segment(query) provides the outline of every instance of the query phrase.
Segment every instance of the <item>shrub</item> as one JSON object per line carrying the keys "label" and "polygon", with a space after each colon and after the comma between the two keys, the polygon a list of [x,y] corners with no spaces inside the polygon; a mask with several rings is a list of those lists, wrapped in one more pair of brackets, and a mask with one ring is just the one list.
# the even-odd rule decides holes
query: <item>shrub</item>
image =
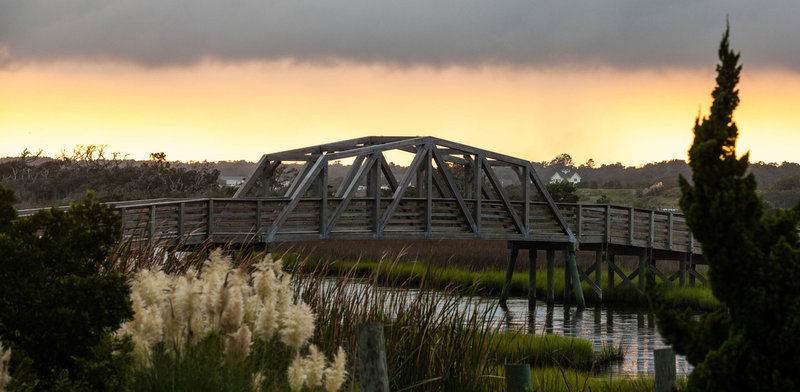
{"label": "shrub", "polygon": [[128,286],[124,277],[111,269],[110,252],[120,236],[120,221],[110,208],[93,201],[91,193],[81,204],[73,203],[69,211],[57,209],[43,210],[29,217],[16,219],[13,191],[0,187],[0,336],[14,351],[11,365],[13,378],[10,389],[26,387],[41,390],[62,389],[115,390],[125,385],[130,344],[123,339],[113,339],[110,334],[132,315]]}

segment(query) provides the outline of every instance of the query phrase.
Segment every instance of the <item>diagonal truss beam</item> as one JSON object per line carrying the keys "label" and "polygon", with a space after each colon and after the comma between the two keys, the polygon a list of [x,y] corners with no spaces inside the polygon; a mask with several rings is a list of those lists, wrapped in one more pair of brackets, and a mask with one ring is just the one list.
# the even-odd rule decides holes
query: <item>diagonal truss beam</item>
{"label": "diagonal truss beam", "polygon": [[295,192],[291,196],[290,201],[276,218],[271,227],[268,236],[268,242],[274,241],[275,236],[282,225],[297,205],[301,199],[300,196],[304,194],[315,180],[315,178],[320,172],[323,166],[327,161],[324,156],[319,156],[312,167],[308,175],[303,178]]}
{"label": "diagonal truss beam", "polygon": [[478,233],[478,229],[470,211],[467,207],[450,174],[441,153],[440,153],[436,147],[432,148],[434,160],[437,162],[438,169],[444,178],[446,185],[454,195],[458,206],[461,211],[463,216],[466,220],[474,233]]}
{"label": "diagonal truss beam", "polygon": [[363,165],[360,166],[350,182],[348,183],[342,200],[329,219],[326,229],[326,232],[322,234],[323,238],[327,238],[338,219],[347,207],[352,199],[356,191],[358,183],[364,175],[376,162],[377,158],[376,154],[372,154]]}
{"label": "diagonal truss beam", "polygon": [[398,187],[394,192],[392,200],[383,214],[380,220],[376,234],[376,236],[380,236],[385,228],[403,196],[417,170],[427,154],[428,145],[420,148],[417,152],[410,165],[409,168]]}
{"label": "diagonal truss beam", "polygon": [[485,157],[481,157],[481,163],[486,174],[495,191],[501,199],[505,207],[519,231],[527,238],[529,235],[516,212],[511,204],[509,199],[505,193],[501,184]]}

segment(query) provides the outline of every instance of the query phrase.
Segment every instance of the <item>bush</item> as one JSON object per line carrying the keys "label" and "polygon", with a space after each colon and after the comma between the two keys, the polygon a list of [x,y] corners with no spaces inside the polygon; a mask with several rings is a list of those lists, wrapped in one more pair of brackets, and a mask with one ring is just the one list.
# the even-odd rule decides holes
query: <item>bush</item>
{"label": "bush", "polygon": [[110,208],[93,201],[91,193],[81,204],[73,203],[69,211],[57,209],[43,210],[29,217],[17,219],[12,204],[15,198],[12,190],[0,187],[0,337],[14,350],[11,360],[12,380],[9,389],[60,390],[116,390],[125,385],[131,345],[127,340],[114,338],[112,334],[122,322],[132,316],[129,289],[124,276],[113,271],[109,255],[120,237],[120,221]]}

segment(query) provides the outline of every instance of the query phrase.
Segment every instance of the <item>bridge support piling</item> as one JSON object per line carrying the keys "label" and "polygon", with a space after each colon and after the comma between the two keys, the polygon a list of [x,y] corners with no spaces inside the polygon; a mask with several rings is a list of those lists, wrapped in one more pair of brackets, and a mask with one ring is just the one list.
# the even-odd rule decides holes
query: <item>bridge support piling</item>
{"label": "bridge support piling", "polygon": [[564,298],[563,300],[565,305],[569,304],[571,300],[572,296],[570,294],[572,286],[572,277],[570,269],[570,254],[569,250],[564,250],[564,263],[563,267],[564,285],[564,292],[563,294]]}
{"label": "bridge support piling", "polygon": [[508,246],[510,250],[507,264],[507,268],[499,302],[501,307],[506,308],[506,302],[508,297],[515,264],[519,251],[518,245],[514,241],[509,241]]}
{"label": "bridge support piling", "polygon": [[688,259],[689,255],[684,253],[681,257],[680,261],[679,274],[679,285],[680,287],[684,287],[686,286],[687,270]]}
{"label": "bridge support piling", "polygon": [[528,302],[529,308],[535,307],[536,301],[536,279],[537,249],[533,248],[528,249],[529,256],[529,273]]}
{"label": "bridge support piling", "polygon": [[645,252],[639,255],[638,264],[638,287],[641,292],[644,293],[646,289],[646,272],[648,271],[648,267],[649,259]]}
{"label": "bridge support piling", "polygon": [[555,250],[547,248],[546,253],[547,280],[547,286],[546,301],[548,305],[554,305],[554,278]]}
{"label": "bridge support piling", "polygon": [[607,278],[607,290],[613,290],[615,283],[615,272],[613,268],[612,269],[612,264],[615,264],[615,255],[606,249]]}
{"label": "bridge support piling", "polygon": [[601,292],[597,293],[599,303],[602,303],[602,288],[603,272],[603,268],[604,252],[601,250],[597,250],[595,254],[595,281],[598,287],[600,287],[600,291]]}
{"label": "bridge support piling", "polygon": [[569,267],[569,275],[571,276],[573,292],[577,302],[578,308],[582,310],[586,307],[585,304],[585,300],[582,291],[580,279],[575,256],[575,250],[574,248],[575,244],[570,243],[566,251],[568,261],[567,264]]}

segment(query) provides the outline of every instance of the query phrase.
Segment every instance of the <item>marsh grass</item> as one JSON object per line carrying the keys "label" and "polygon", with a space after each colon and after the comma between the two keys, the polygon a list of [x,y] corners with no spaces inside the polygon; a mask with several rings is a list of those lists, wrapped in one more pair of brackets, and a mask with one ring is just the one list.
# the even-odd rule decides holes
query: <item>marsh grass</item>
{"label": "marsh grass", "polygon": [[[583,391],[600,392],[651,392],[655,390],[654,379],[645,377],[633,378],[624,378],[596,377],[584,371],[554,367],[534,368],[531,372],[533,392],[579,392]],[[686,377],[678,377],[678,386],[682,391],[686,385]]]}
{"label": "marsh grass", "polygon": [[[283,258],[301,269],[314,268],[320,265],[325,265],[328,272],[335,275],[349,274],[356,277],[378,276],[380,281],[386,284],[396,284],[401,281],[404,285],[419,285],[425,277],[427,287],[438,289],[447,288],[456,292],[490,296],[500,295],[505,277],[505,270],[490,270],[472,271],[454,267],[438,267],[426,262],[368,261],[320,260],[305,256],[300,265],[301,255],[294,253],[288,253]],[[672,286],[665,289],[666,299],[681,307],[690,307],[697,311],[711,311],[720,309],[724,306],[712,295],[710,288],[701,286],[689,287]],[[602,305],[612,305],[642,307],[648,306],[647,298],[639,293],[635,288],[620,284],[622,280],[619,276],[615,277],[615,288],[609,289],[606,275],[604,276]],[[512,296],[526,296],[528,291],[528,272],[514,272],[509,290]],[[555,269],[554,274],[554,292],[556,301],[564,302],[564,269]],[[546,299],[547,281],[546,270],[537,270],[536,279],[537,299]],[[597,296],[587,283],[582,282],[582,289],[588,303],[599,303]],[[631,280],[638,285],[638,276]],[[622,270],[628,274],[632,271]]]}

